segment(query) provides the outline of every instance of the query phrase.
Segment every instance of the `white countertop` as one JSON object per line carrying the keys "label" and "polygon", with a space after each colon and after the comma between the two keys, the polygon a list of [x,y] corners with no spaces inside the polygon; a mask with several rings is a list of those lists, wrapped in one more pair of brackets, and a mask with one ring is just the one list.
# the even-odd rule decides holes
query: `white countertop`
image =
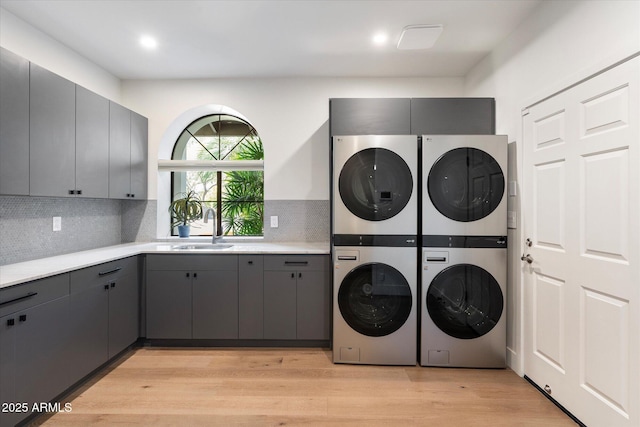
{"label": "white countertop", "polygon": [[154,253],[193,254],[329,254],[329,243],[285,242],[274,243],[252,242],[223,242],[234,246],[223,249],[210,250],[194,249],[175,249],[174,246],[189,244],[199,245],[206,242],[177,240],[166,242],[138,243],[123,244],[51,257],[0,266],[0,289],[6,287],[63,273],[134,255]]}

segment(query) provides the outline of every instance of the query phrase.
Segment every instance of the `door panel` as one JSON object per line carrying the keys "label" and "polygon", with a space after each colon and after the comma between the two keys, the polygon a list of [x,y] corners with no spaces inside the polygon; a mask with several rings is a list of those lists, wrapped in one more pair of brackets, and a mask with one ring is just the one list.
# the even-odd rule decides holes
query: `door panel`
{"label": "door panel", "polygon": [[523,120],[524,152],[524,200],[529,202],[525,211],[525,237],[532,239],[531,247],[523,247],[534,261],[523,264],[525,306],[525,373],[539,385],[550,390],[551,396],[587,425],[631,426],[640,424],[640,371],[639,367],[640,303],[640,164],[639,102],[640,58],[636,57],[538,104],[530,108]]}

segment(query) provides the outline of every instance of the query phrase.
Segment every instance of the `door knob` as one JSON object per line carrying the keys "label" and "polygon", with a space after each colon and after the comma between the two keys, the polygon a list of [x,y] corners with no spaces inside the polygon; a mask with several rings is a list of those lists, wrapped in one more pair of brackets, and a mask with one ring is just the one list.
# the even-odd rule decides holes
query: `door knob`
{"label": "door knob", "polygon": [[533,263],[534,260],[530,254],[526,254],[525,256],[524,253],[521,257],[521,260],[524,261],[525,261],[530,264]]}

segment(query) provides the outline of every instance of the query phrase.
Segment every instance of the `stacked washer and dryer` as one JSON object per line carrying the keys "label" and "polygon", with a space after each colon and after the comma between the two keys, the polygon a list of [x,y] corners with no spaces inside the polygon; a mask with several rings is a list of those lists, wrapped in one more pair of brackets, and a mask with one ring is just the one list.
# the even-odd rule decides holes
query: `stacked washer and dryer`
{"label": "stacked washer and dryer", "polygon": [[394,365],[415,365],[417,359],[422,366],[479,367],[504,367],[506,347],[505,301],[506,287],[506,208],[505,183],[507,160],[507,141],[505,136],[487,135],[379,136],[333,136],[332,215],[334,273],[333,278],[333,359],[335,363]]}
{"label": "stacked washer and dryer", "polygon": [[483,368],[500,368],[505,366],[506,340],[506,326],[505,305],[507,265],[507,203],[505,195],[505,182],[507,166],[507,136],[485,135],[440,135],[422,137],[422,245],[420,362],[421,366],[441,366]]}
{"label": "stacked washer and dryer", "polygon": [[418,138],[414,136],[338,136],[333,138],[333,256],[334,260],[333,295],[333,359],[335,363],[394,365],[415,365],[417,352],[417,305],[418,289],[417,264],[418,196]]}

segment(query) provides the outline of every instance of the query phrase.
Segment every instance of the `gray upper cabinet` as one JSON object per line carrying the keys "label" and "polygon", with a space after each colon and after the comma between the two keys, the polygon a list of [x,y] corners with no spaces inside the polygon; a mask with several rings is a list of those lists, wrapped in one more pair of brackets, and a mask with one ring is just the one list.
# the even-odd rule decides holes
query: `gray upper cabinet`
{"label": "gray upper cabinet", "polygon": [[76,86],[76,162],[75,166],[76,176],[76,194],[86,197],[101,198],[108,198],[109,194],[109,101],[105,98],[98,95],[80,86]]}
{"label": "gray upper cabinet", "polygon": [[495,134],[495,100],[491,98],[411,98],[411,134],[416,135],[431,134],[435,135],[454,134],[463,135],[486,134]]}
{"label": "gray upper cabinet", "polygon": [[148,119],[0,47],[0,195],[15,195],[132,199],[147,199],[147,173]]}
{"label": "gray upper cabinet", "polygon": [[148,172],[147,168],[148,150],[148,119],[132,111],[131,112],[131,134],[130,157],[130,190],[131,198],[138,199],[147,199],[147,180]]}
{"label": "gray upper cabinet", "polygon": [[411,133],[411,103],[409,98],[336,98],[330,100],[330,136],[339,135],[403,135]]}
{"label": "gray upper cabinet", "polygon": [[32,63],[31,67],[30,94],[30,194],[37,196],[64,196],[75,195],[75,84],[47,70]]}
{"label": "gray upper cabinet", "polygon": [[110,124],[109,159],[109,194],[110,198],[129,198],[130,192],[130,141],[131,115],[129,110],[122,106],[110,101]]}
{"label": "gray upper cabinet", "polygon": [[0,194],[13,195],[29,195],[29,61],[0,47]]}
{"label": "gray upper cabinet", "polygon": [[475,134],[495,134],[495,100],[491,98],[338,98],[330,100],[330,136],[345,135],[391,135],[456,134],[460,135]]}
{"label": "gray upper cabinet", "polygon": [[109,197],[119,199],[145,199],[147,190],[147,143],[148,121],[145,117],[139,115],[114,102],[110,102],[110,110],[109,173]]}

